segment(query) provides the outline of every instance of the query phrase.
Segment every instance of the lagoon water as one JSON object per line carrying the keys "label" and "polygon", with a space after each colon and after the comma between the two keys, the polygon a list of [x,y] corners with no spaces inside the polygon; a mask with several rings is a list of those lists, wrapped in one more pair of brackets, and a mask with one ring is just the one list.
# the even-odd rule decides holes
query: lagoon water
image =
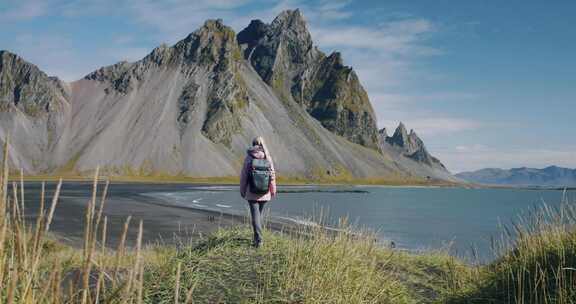
{"label": "lagoon water", "polygon": [[[490,238],[499,236],[501,223],[508,224],[517,216],[545,203],[552,206],[558,206],[562,199],[562,192],[552,190],[441,188],[357,186],[344,187],[324,186],[285,186],[280,188],[279,196],[267,205],[271,217],[301,221],[317,218],[322,212],[331,224],[336,222],[338,218],[347,217],[348,221],[360,227],[375,230],[383,243],[394,241],[397,247],[412,250],[441,249],[449,245],[452,253],[466,256],[470,254],[472,247],[476,248],[481,259],[491,259]],[[237,186],[182,186],[178,190],[146,192],[141,195],[155,198],[163,204],[184,207],[213,210],[225,213],[246,214],[247,204],[239,196]],[[568,193],[569,197],[574,197],[573,193]]]}

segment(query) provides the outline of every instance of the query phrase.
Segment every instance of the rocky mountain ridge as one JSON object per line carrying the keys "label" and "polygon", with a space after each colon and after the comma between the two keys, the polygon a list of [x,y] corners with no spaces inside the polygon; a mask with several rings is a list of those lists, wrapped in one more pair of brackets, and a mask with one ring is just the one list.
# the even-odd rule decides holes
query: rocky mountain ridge
{"label": "rocky mountain ridge", "polygon": [[[398,150],[403,155],[418,162],[426,164],[430,166],[437,166],[445,169],[445,166],[440,161],[440,160],[432,156],[427,150],[422,140],[418,136],[414,130],[412,130],[408,133],[404,124],[400,122],[392,137],[387,136],[386,129],[382,129],[379,131],[381,143],[379,144],[383,145],[387,144]],[[382,150],[384,149],[381,145]]]}
{"label": "rocky mountain ridge", "polygon": [[[442,164],[440,160],[432,156],[427,150],[422,140],[418,136],[414,130],[408,132],[404,124],[401,121],[392,136],[388,136],[387,131],[385,128],[379,130],[379,145],[382,152],[393,155],[397,162],[402,162],[403,157],[412,160],[418,164],[422,164],[428,167],[434,168],[441,171],[447,171],[446,167]],[[412,170],[418,171],[418,167],[414,167]]]}
{"label": "rocky mountain ridge", "polygon": [[304,107],[310,115],[318,120],[325,128],[358,144],[377,149],[378,139],[375,115],[367,95],[352,67],[345,66],[340,53],[335,52],[327,56],[314,45],[303,16],[299,10],[283,12],[270,23],[266,24],[259,20],[252,21],[249,26],[238,34],[238,41],[244,49],[244,55],[265,82],[275,89],[280,98],[294,101]]}
{"label": "rocky mountain ridge", "polygon": [[63,82],[54,77],[50,77],[41,71],[35,66],[28,63],[18,56],[7,51],[0,50],[0,109],[4,112],[15,110],[13,107],[17,108],[24,113],[31,116],[40,116],[45,115],[50,112],[57,111],[63,106],[62,104],[68,96]]}
{"label": "rocky mountain ridge", "polygon": [[122,62],[96,70],[80,80],[68,83],[49,77],[33,65],[6,51],[1,52],[0,81],[0,130],[3,139],[11,135],[10,160],[14,167],[22,167],[27,173],[84,172],[98,165],[111,174],[133,175],[150,174],[184,175],[201,177],[236,175],[247,145],[253,136],[262,135],[269,141],[269,148],[278,161],[278,171],[284,176],[379,178],[399,179],[424,177],[446,180],[454,179],[446,169],[435,164],[416,135],[409,134],[404,145],[393,144],[379,138],[374,114],[366,93],[352,69],[345,66],[339,53],[326,56],[314,46],[300,10],[282,12],[270,25],[255,20],[237,35],[220,20],[209,20],[203,26],[172,46],[161,45],[141,60],[134,62]]}

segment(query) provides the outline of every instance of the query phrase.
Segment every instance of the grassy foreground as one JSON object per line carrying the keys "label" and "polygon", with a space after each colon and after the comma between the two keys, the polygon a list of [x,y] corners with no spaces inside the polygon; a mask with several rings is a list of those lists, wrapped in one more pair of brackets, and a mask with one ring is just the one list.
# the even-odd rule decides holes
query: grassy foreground
{"label": "grassy foreground", "polygon": [[50,205],[33,226],[26,224],[24,219],[23,182],[12,184],[11,196],[6,196],[7,188],[2,188],[3,205],[0,214],[0,302],[5,303],[429,303],[447,293],[445,283],[452,270],[465,267],[451,257],[443,254],[412,255],[379,247],[371,234],[350,231],[344,223],[340,232],[329,232],[319,226],[303,227],[291,232],[265,232],[265,245],[257,250],[251,247],[251,231],[249,227],[241,226],[220,231],[192,243],[184,240],[177,246],[142,247],[142,224],[141,220],[135,248],[125,248],[126,233],[131,217],[127,218],[118,248],[114,251],[106,247],[107,218],[101,215],[107,188],[102,189],[102,197],[97,196],[99,185],[94,178],[94,194],[86,209],[84,247],[80,250],[60,244],[47,234],[58,199],[58,189]]}
{"label": "grassy foreground", "polygon": [[60,182],[52,200],[45,203],[44,190],[38,203],[43,211],[34,223],[25,223],[24,181],[9,183],[5,152],[0,175],[0,303],[7,303],[522,303],[576,303],[576,209],[566,202],[557,210],[545,207],[534,212],[505,230],[501,240],[495,243],[499,259],[488,265],[470,266],[442,252],[412,254],[377,246],[371,233],[353,231],[343,222],[340,232],[328,232],[318,226],[300,227],[298,231],[286,233],[266,231],[264,247],[256,250],[250,247],[251,230],[244,226],[222,230],[194,242],[185,239],[177,246],[143,247],[141,220],[135,248],[125,248],[126,233],[131,217],[127,218],[119,246],[114,251],[106,247],[107,219],[102,213],[108,186],[98,188],[98,169],[94,177],[93,195],[86,209],[83,249],[76,249],[62,245],[49,236],[49,228],[58,201]]}

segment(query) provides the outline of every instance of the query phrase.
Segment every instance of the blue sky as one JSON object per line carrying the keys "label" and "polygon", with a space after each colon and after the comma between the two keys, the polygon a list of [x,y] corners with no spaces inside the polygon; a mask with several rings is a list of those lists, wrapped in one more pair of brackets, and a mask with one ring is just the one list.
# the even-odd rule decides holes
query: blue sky
{"label": "blue sky", "polygon": [[576,1],[456,1],[325,1],[201,0],[197,1],[107,0],[84,0],[76,1],[54,0],[0,0],[0,48],[16,52],[48,73],[71,82],[101,66],[112,64],[120,60],[138,60],[161,43],[173,44],[193,31],[207,19],[219,18],[239,32],[252,19],[261,19],[269,23],[281,10],[300,8],[305,16],[317,45],[326,52],[341,51],[346,64],[354,67],[368,92],[378,117],[379,126],[392,131],[401,120],[421,136],[432,153],[437,156],[454,172],[490,167],[543,167],[552,164],[576,168],[576,11]]}

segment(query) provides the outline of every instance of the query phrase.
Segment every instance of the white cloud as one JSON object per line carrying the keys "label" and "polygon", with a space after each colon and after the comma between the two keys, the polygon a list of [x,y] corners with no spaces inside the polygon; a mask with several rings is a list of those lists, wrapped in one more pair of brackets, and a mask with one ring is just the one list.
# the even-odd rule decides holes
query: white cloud
{"label": "white cloud", "polygon": [[358,74],[363,85],[367,91],[379,121],[379,126],[394,130],[400,120],[423,137],[443,136],[482,128],[484,124],[479,121],[465,117],[456,117],[431,110],[436,102],[468,102],[475,99],[478,95],[467,92],[433,92],[426,94],[414,94],[414,87],[420,83],[442,79],[442,75],[434,74],[418,66],[419,61],[424,57],[444,55],[443,50],[437,48],[428,43],[430,37],[438,30],[438,26],[429,20],[411,15],[397,16],[392,20],[383,21],[377,26],[345,25],[318,22],[312,19],[311,30],[316,43],[324,50],[339,50],[343,55],[345,64],[352,66]]}
{"label": "white cloud", "polygon": [[408,128],[416,130],[419,135],[430,136],[446,135],[466,131],[473,130],[483,127],[482,123],[478,121],[468,119],[449,117],[432,117],[428,118],[420,118],[408,119],[404,121]]}
{"label": "white cloud", "polygon": [[325,0],[317,7],[317,11],[319,16],[322,20],[340,20],[347,19],[353,16],[350,10],[345,9],[352,2],[349,0],[339,1],[329,0]]}
{"label": "white cloud", "polygon": [[379,121],[379,126],[384,127],[391,132],[393,132],[401,121],[409,129],[413,129],[419,136],[427,138],[438,137],[456,134],[462,132],[475,130],[486,127],[484,123],[476,120],[454,117],[439,116],[437,117],[399,117],[398,113],[389,113],[392,119],[382,120]]}
{"label": "white cloud", "polygon": [[375,103],[381,103],[386,105],[388,109],[399,109],[403,107],[411,107],[428,103],[439,102],[457,102],[462,103],[475,101],[480,96],[473,93],[455,91],[451,92],[436,91],[431,93],[423,94],[403,93],[405,94],[392,93],[370,94],[371,100]]}
{"label": "white cloud", "polygon": [[[309,22],[310,29],[317,45],[326,50],[337,50],[343,53],[345,63],[354,67],[370,96],[378,117],[382,124],[389,127],[401,120],[424,135],[445,134],[479,127],[479,122],[424,111],[414,112],[415,105],[443,98],[468,99],[467,93],[455,92],[446,92],[422,95],[404,93],[409,81],[415,79],[420,80],[428,76],[416,67],[413,60],[426,56],[440,55],[442,51],[427,44],[428,36],[438,30],[437,26],[429,20],[410,15],[384,21],[375,26],[351,26],[342,21],[352,17],[349,7],[350,1],[321,1],[315,4],[297,0],[283,0],[267,3],[269,7],[263,7],[244,12],[244,6],[254,2],[253,0],[202,0],[198,1],[172,0],[162,2],[149,0],[103,1],[81,0],[77,2],[67,2],[51,1],[52,7],[59,7],[62,15],[69,17],[123,12],[130,19],[153,28],[152,35],[157,37],[157,43],[163,42],[174,43],[199,27],[206,19],[221,18],[238,31],[248,24],[251,19],[259,18],[269,22],[282,10],[300,8]],[[67,80],[77,79],[100,65],[112,64],[120,60],[136,61],[146,55],[151,50],[137,45],[137,39],[124,35],[115,36],[111,45],[95,50],[95,58],[83,61],[81,57],[89,55],[73,53],[72,42],[56,35],[22,37],[18,43],[22,54],[42,68]],[[35,16],[42,11],[24,13],[36,1],[28,0],[20,8],[20,15]],[[46,7],[36,6],[44,12]]]}
{"label": "white cloud", "polygon": [[259,1],[249,0],[204,0],[196,1],[174,0],[161,2],[149,0],[127,0],[127,11],[139,22],[152,27],[158,30],[159,40],[173,43],[197,29],[206,19],[223,19],[225,24],[231,26],[234,30],[239,31],[248,25],[251,19],[259,19],[269,22],[283,10],[300,8],[304,13],[307,20],[313,20],[317,22],[332,22],[349,18],[354,15],[346,8],[352,1],[321,1],[317,6],[305,1],[291,0],[262,1],[258,8],[248,10],[244,7],[250,4],[260,3]]}
{"label": "white cloud", "polygon": [[[381,127],[385,127],[392,132],[401,121],[409,128],[413,129],[421,136],[428,138],[436,137],[440,137],[461,132],[469,131],[487,127],[487,123],[474,119],[449,115],[437,111],[427,110],[439,102],[465,103],[474,101],[478,96],[475,94],[460,92],[437,92],[423,95],[417,94],[388,93],[370,94],[373,107],[379,119],[377,124]],[[492,123],[491,126],[496,124]]]}
{"label": "white cloud", "polygon": [[[470,170],[490,166],[508,167],[517,166],[544,166],[552,164],[576,167],[575,147],[559,147],[555,149],[507,149],[501,150],[481,144],[471,145],[457,145],[451,148],[437,148],[439,143],[445,143],[445,136],[497,125],[458,115],[439,112],[437,106],[439,102],[472,102],[480,99],[477,94],[455,90],[424,93],[415,93],[420,84],[441,79],[445,76],[419,64],[424,59],[445,54],[444,50],[435,46],[430,39],[444,27],[430,20],[411,14],[388,13],[380,22],[376,21],[368,25],[348,21],[362,19],[362,12],[350,9],[350,0],[323,0],[313,3],[301,0],[200,0],[196,1],[180,0],[155,1],[151,0],[80,0],[76,1],[50,0],[24,0],[10,2],[12,8],[0,13],[0,20],[16,21],[27,20],[46,15],[57,15],[67,18],[76,18],[80,16],[99,16],[122,15],[125,20],[139,25],[141,29],[148,32],[147,41],[174,43],[195,30],[207,19],[222,18],[226,24],[238,31],[244,28],[251,19],[259,19],[269,22],[282,10],[300,8],[308,22],[316,44],[326,52],[341,51],[345,64],[353,66],[369,95],[378,118],[379,126],[393,130],[401,120],[427,141],[431,138],[432,153],[439,158],[455,171]],[[80,53],[74,47],[74,41],[62,34],[18,34],[14,41],[14,51],[47,72],[68,81],[75,80],[103,65],[112,64],[120,60],[134,61],[144,57],[155,46],[141,47],[142,36],[123,33],[113,37],[111,44],[94,49],[92,53]]]}
{"label": "white cloud", "polygon": [[400,21],[390,21],[377,28],[361,26],[329,26],[312,28],[312,33],[316,41],[320,46],[330,48],[336,48],[340,47],[362,49],[371,49],[376,51],[382,56],[387,54],[396,56],[431,55],[442,54],[440,50],[420,44],[425,35],[433,31],[433,27],[432,23],[424,19],[408,19]]}

